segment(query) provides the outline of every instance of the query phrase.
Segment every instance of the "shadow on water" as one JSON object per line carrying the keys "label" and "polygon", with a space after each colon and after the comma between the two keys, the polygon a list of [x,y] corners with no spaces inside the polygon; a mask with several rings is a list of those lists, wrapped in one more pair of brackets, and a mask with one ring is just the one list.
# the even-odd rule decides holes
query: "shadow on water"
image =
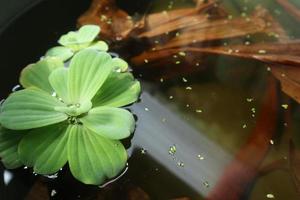
{"label": "shadow on water", "polygon": [[5,97],[6,95],[10,93],[10,89],[18,83],[18,75],[22,69],[31,62],[35,62],[51,47],[55,45],[60,35],[70,30],[73,30],[76,26],[75,22],[79,15],[87,9],[90,3],[90,0],[83,1],[75,0],[77,1],[67,0],[62,1],[58,0],[44,0],[43,2],[37,5],[32,9],[27,12],[11,24],[0,36],[0,42],[1,46],[0,50],[1,60],[1,64],[0,68],[2,72],[1,74],[6,73],[1,77],[0,84],[1,98]]}
{"label": "shadow on water", "polygon": [[10,170],[6,170],[2,164],[0,166],[0,199],[6,200],[10,200],[23,199],[26,195],[31,186],[35,181],[36,177],[31,174],[33,173],[28,173],[24,172],[24,169]]}

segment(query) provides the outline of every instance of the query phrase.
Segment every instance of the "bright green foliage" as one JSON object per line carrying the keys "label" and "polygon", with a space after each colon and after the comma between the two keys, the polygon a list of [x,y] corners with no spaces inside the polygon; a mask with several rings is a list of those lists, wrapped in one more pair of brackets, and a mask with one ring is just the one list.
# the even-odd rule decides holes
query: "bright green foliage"
{"label": "bright green foliage", "polygon": [[[108,107],[102,106],[104,107],[99,107],[91,109],[86,116],[82,117],[80,120],[86,127],[98,134],[104,137],[117,140],[126,138],[130,136],[134,129],[134,119],[131,113],[127,110],[118,108]],[[119,124],[116,127],[115,124]]]}
{"label": "bright green foliage", "polygon": [[46,91],[52,94],[53,90],[51,86],[47,80],[49,76],[55,69],[64,67],[64,63],[60,60],[56,58],[47,58],[45,59],[40,61],[34,64],[31,64],[22,70],[20,78],[20,82],[23,86],[28,88],[29,87],[33,86],[45,91]]}
{"label": "bright green foliage", "polygon": [[[119,108],[135,102],[138,98],[141,90],[140,83],[126,70],[128,66],[124,60],[117,58],[113,58],[107,53],[91,47],[77,52],[70,61],[69,66],[65,67],[60,59],[47,57],[35,64],[27,66],[21,73],[20,81],[24,89],[13,93],[6,99],[0,110],[0,157],[7,168],[15,168],[25,165],[33,168],[37,174],[54,174],[68,162],[71,171],[75,178],[84,183],[98,185],[119,174],[126,164],[127,154],[123,144],[117,140],[127,138],[134,131],[135,123],[133,115],[125,109]],[[66,46],[72,47],[92,42],[100,31],[93,26],[87,26],[76,32],[71,32],[61,38],[59,43]]]}
{"label": "bright green foliage", "polygon": [[35,88],[31,86],[30,88],[16,92],[11,94],[4,103],[1,109],[0,122],[4,127],[9,129],[16,130],[24,130],[46,126],[66,120],[69,117],[64,113],[55,110],[56,107],[64,107],[65,105],[56,98],[52,96],[46,92]]}
{"label": "bright green foliage", "polygon": [[72,31],[66,34],[61,36],[58,42],[58,43],[63,46],[57,46],[50,49],[46,52],[46,57],[53,57],[61,59],[62,61],[66,61],[70,59],[77,52],[84,49],[94,49],[100,51],[107,51],[108,49],[108,45],[103,41],[95,41],[96,38],[100,32],[100,27],[95,25],[86,25],[81,27],[78,31]]}
{"label": "bright green foliage", "polygon": [[86,25],[82,27],[77,31],[72,31],[60,37],[58,43],[64,46],[68,46],[86,44],[92,42],[97,36],[100,32],[100,27],[95,25]]}
{"label": "bright green foliage", "polygon": [[25,165],[30,167],[34,167],[35,173],[44,174],[53,174],[65,165],[67,161],[67,151],[66,146],[68,138],[68,135],[66,131],[68,127],[67,125],[61,123],[43,127],[31,130],[26,136],[25,134],[18,147],[20,159]]}
{"label": "bright green foliage", "polygon": [[25,133],[26,132],[8,130],[2,127],[0,127],[0,157],[2,158],[2,162],[6,168],[11,169],[17,168],[23,165],[23,164],[20,160],[18,153],[18,145],[22,138]]}
{"label": "bright green foliage", "polygon": [[57,46],[55,47],[54,47],[50,49],[46,52],[46,57],[52,57],[61,59],[63,61],[69,60],[74,54],[73,50],[67,47],[61,46]]}
{"label": "bright green foliage", "polygon": [[119,141],[106,138],[96,134],[88,129],[84,126],[76,125],[72,125],[69,130],[68,151],[68,158],[69,164],[71,171],[75,178],[87,184],[94,184],[98,185],[102,183],[105,179],[114,177],[119,174],[121,170],[125,167],[127,159],[127,155],[126,151],[124,147]]}
{"label": "bright green foliage", "polygon": [[92,50],[87,50],[78,53],[71,61],[68,78],[68,85],[70,101],[74,104],[78,103],[82,103],[87,100],[91,100],[93,96],[94,96],[112,71],[112,59],[110,55],[104,52],[99,52]]}
{"label": "bright green foliage", "polygon": [[133,74],[127,72],[123,73],[112,72],[101,88],[97,93],[92,100],[94,106],[104,106],[121,107],[127,105],[128,105],[137,101],[139,94],[141,90],[140,83],[137,81],[133,79],[135,78],[131,75]]}
{"label": "bright green foliage", "polygon": [[125,72],[128,68],[128,63],[122,59],[120,58],[113,58],[113,64],[112,64],[114,68],[118,71]]}

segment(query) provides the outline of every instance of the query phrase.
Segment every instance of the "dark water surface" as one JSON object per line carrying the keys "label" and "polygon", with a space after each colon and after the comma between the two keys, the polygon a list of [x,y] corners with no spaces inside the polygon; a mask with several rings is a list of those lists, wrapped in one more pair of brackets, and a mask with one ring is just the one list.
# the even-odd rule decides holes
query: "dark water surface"
{"label": "dark water surface", "polygon": [[[263,133],[257,140],[252,140],[256,126],[265,122],[259,118],[261,108],[266,104],[264,99],[271,75],[266,66],[258,62],[223,56],[209,55],[203,70],[193,73],[174,76],[168,79],[159,78],[151,79],[148,71],[136,70],[133,65],[133,72],[143,85],[143,92],[140,102],[130,108],[137,117],[137,128],[133,136],[125,141],[130,157],[126,173],[116,181],[103,188],[82,185],[73,179],[66,168],[59,172],[58,178],[52,179],[33,175],[31,169],[5,170],[1,165],[0,200],[21,199],[139,199],[169,200],[174,199],[204,199],[209,194],[223,189],[216,185],[230,172],[236,170],[236,177],[225,181],[238,183],[244,189],[237,199],[263,200],[268,199],[295,200],[300,199],[299,192],[300,165],[292,161],[289,154],[291,141],[295,147],[296,158],[299,162],[300,132],[299,122],[300,118],[299,106],[295,101],[290,99],[277,88],[278,107],[276,129],[270,138],[264,141],[267,151],[259,165],[254,171],[248,166],[255,162],[260,153],[259,141],[264,139]],[[55,45],[59,36],[76,27],[76,20],[89,6],[90,1],[47,0],[32,9],[12,24],[0,37],[0,56],[1,62],[0,97],[4,99],[18,82],[18,76],[23,67],[32,62],[36,61],[51,47]],[[192,2],[187,0],[161,1],[136,1],[131,0],[126,4],[120,0],[118,4],[132,14],[165,10],[173,1],[174,8],[195,6]],[[272,0],[261,3],[276,16],[281,12],[279,19],[288,33],[294,37],[300,37],[300,24],[296,22]],[[234,16],[242,12],[246,4],[251,8],[262,1],[236,1],[224,1],[226,9]],[[236,164],[236,155],[249,159],[246,163]],[[256,175],[251,179],[243,179],[252,173]],[[245,146],[250,142],[250,150],[245,152]],[[232,187],[230,191],[238,194],[238,189]],[[288,109],[283,108],[284,104],[289,104]],[[165,73],[158,68],[156,72]],[[290,119],[285,118],[288,112]]]}

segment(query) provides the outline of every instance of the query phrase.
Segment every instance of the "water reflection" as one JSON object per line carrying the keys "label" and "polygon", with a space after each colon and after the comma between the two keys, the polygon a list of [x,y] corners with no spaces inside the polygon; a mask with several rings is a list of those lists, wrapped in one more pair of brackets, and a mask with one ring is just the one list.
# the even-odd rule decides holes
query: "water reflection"
{"label": "water reflection", "polygon": [[[147,155],[149,155],[176,176],[184,182],[191,188],[196,191],[205,196],[217,182],[219,176],[221,176],[222,170],[231,159],[231,156],[202,133],[186,122],[178,115],[171,110],[163,103],[152,96],[144,92],[142,96],[142,103],[133,106],[133,112],[144,118],[140,118],[137,125],[136,135],[133,139],[133,148],[138,148],[142,147],[147,150]],[[202,153],[206,157],[205,162],[200,162],[197,156]],[[175,144],[176,146],[176,153],[173,146],[173,155],[170,155],[169,148]],[[203,182],[209,182],[210,188],[203,187]],[[144,110],[145,106],[149,108],[148,112]],[[184,163],[184,166],[179,166],[178,163]],[[163,122],[163,118],[165,118],[166,122]]]}
{"label": "water reflection", "polygon": [[[8,184],[8,171],[1,170],[0,185],[1,199],[23,199],[24,195],[29,199],[34,197],[38,199],[167,199],[204,199],[209,196],[213,199],[247,199],[260,200],[273,198],[295,200],[299,198],[299,131],[300,109],[295,97],[285,90],[292,98],[280,91],[279,82],[274,82],[273,76],[283,83],[286,77],[298,84],[298,73],[292,69],[279,71],[271,64],[284,62],[278,58],[289,59],[288,64],[295,68],[299,52],[296,47],[298,41],[287,43],[285,39],[299,38],[300,29],[295,19],[284,9],[273,1],[244,1],[232,0],[210,7],[214,11],[194,17],[186,16],[179,18],[169,35],[159,27],[167,28],[162,22],[169,24],[170,20],[151,21],[150,17],[146,18],[150,24],[146,29],[126,41],[126,37],[113,41],[114,50],[131,60],[134,74],[143,82],[143,93],[139,103],[130,108],[138,118],[136,133],[125,142],[130,157],[128,170],[119,177],[101,188],[83,185],[74,180],[67,169],[62,170],[56,180],[32,176],[29,169],[12,171],[12,178]],[[31,17],[19,24],[19,30],[25,31],[34,28],[32,23],[48,31],[38,52],[33,52],[20,60],[10,59],[5,66],[13,78],[2,86],[5,92],[15,83],[16,68],[18,71],[33,58],[38,58],[55,40],[58,30],[64,33],[67,25],[75,22],[75,17],[71,21],[66,13],[61,12],[60,17],[66,21],[55,19],[61,27],[55,26],[51,16],[44,25],[34,18],[46,12],[49,17],[58,4],[48,2],[45,6],[38,7]],[[187,7],[195,14],[195,6],[194,1],[183,0],[165,1],[155,1],[140,9],[140,14],[134,14],[135,7],[120,1],[118,5],[130,12],[135,20],[143,19],[144,13],[159,12],[156,16],[172,15],[172,9]],[[15,38],[24,38],[20,31],[10,31],[3,43],[9,48]],[[194,33],[187,39],[184,32],[178,31],[178,26],[192,24],[187,34]],[[277,41],[281,43],[281,47],[267,46],[258,46]],[[14,48],[5,58],[16,53],[22,55],[25,50],[18,52],[18,48]],[[272,31],[282,24],[280,35]],[[28,46],[25,40],[18,42],[19,46]],[[259,3],[262,7],[258,11],[254,9]],[[299,5],[298,1],[292,0],[293,5]],[[255,15],[268,13],[264,17]],[[285,45],[285,51],[279,51]],[[268,54],[276,55],[268,58]],[[82,14],[83,10],[75,15]],[[213,1],[200,1],[205,3]]]}
{"label": "water reflection", "polygon": [[[26,174],[22,169],[11,171],[5,169],[1,163],[0,168],[0,198],[3,199],[7,200],[14,199],[23,199],[25,195],[26,195],[28,190],[28,186],[32,185],[33,181],[34,182],[35,178],[30,175],[32,174]],[[17,193],[16,191],[17,188]]]}
{"label": "water reflection", "polygon": [[123,177],[127,172],[129,167],[128,168],[128,164],[127,162],[125,169],[123,169],[123,171],[116,177],[111,180],[110,180],[103,184],[98,187],[100,188],[104,188],[113,183],[117,181]]}

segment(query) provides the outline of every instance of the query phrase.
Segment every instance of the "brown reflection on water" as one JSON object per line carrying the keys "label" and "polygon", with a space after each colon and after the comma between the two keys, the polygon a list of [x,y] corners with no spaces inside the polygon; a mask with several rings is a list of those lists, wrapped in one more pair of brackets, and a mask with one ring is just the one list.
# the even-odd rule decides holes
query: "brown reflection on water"
{"label": "brown reflection on water", "polygon": [[[292,48],[293,41],[290,35],[299,35],[299,30],[287,22],[286,11],[272,1],[265,1],[263,5],[274,21],[266,26],[280,32],[275,33],[266,29],[266,35],[254,35],[245,28],[245,33],[229,38],[230,33],[225,31],[222,35],[212,39],[213,30],[201,31],[203,42],[192,42],[200,36],[195,34],[190,41],[184,39],[180,32],[175,32],[173,36],[163,36],[155,38],[151,38],[155,34],[151,29],[141,35],[150,37],[149,42],[152,47],[132,59],[134,70],[137,76],[148,81],[145,85],[145,93],[150,93],[141,97],[143,101],[132,109],[140,116],[136,133],[133,139],[135,145],[142,148],[147,149],[147,153],[205,199],[299,199],[299,169],[298,144],[299,122],[298,88],[292,90],[281,77],[292,76],[281,72],[277,73],[277,65],[282,63],[297,69],[299,60],[298,50],[282,52],[274,56],[280,49],[271,45],[267,51],[265,44],[277,40],[288,48]],[[230,1],[223,4],[229,13],[228,20],[238,14],[247,22],[247,16],[251,15],[249,10],[251,6],[255,7],[259,3],[253,2],[248,4],[241,1]],[[218,45],[222,47],[218,51],[210,50],[214,55],[205,54],[205,48],[212,49]],[[300,75],[297,70],[292,75],[297,85]],[[283,87],[281,92],[279,82],[274,79],[273,74],[280,80]],[[289,60],[289,54],[295,56],[293,61]],[[176,149],[175,156],[168,151]],[[263,57],[269,52],[273,57]],[[192,199],[202,199],[191,194]],[[286,60],[281,60],[280,56],[285,56]],[[261,45],[251,47],[252,43]],[[294,19],[294,24],[300,24]],[[243,60],[242,58],[258,60]],[[149,196],[156,194],[152,191]],[[284,92],[292,97],[288,97]],[[288,39],[290,44],[286,43]],[[190,46],[194,48],[185,48]]]}
{"label": "brown reflection on water", "polygon": [[[298,139],[294,139],[299,131],[297,123],[299,119],[299,108],[298,104],[282,93],[278,85],[267,68],[258,63],[254,63],[246,69],[248,73],[243,73],[239,66],[243,66],[244,62],[237,59],[229,61],[232,65],[227,67],[230,73],[224,73],[221,67],[211,62],[210,69],[201,72],[160,81],[154,84],[144,83],[144,94],[141,102],[132,109],[139,117],[137,129],[133,140],[134,148],[142,148],[147,150],[147,154],[170,171],[188,186],[198,192],[199,197],[185,193],[193,199],[204,199],[209,196],[213,199],[266,199],[270,198],[283,199],[298,199],[297,186],[299,165],[290,160],[300,158],[291,158],[290,152],[290,140],[297,144]],[[169,151],[171,146],[176,146],[175,158]],[[152,188],[154,184],[149,180],[148,187]],[[149,190],[149,195],[158,195],[153,191]],[[249,67],[253,69],[249,73]],[[175,190],[173,195],[177,196]]]}

